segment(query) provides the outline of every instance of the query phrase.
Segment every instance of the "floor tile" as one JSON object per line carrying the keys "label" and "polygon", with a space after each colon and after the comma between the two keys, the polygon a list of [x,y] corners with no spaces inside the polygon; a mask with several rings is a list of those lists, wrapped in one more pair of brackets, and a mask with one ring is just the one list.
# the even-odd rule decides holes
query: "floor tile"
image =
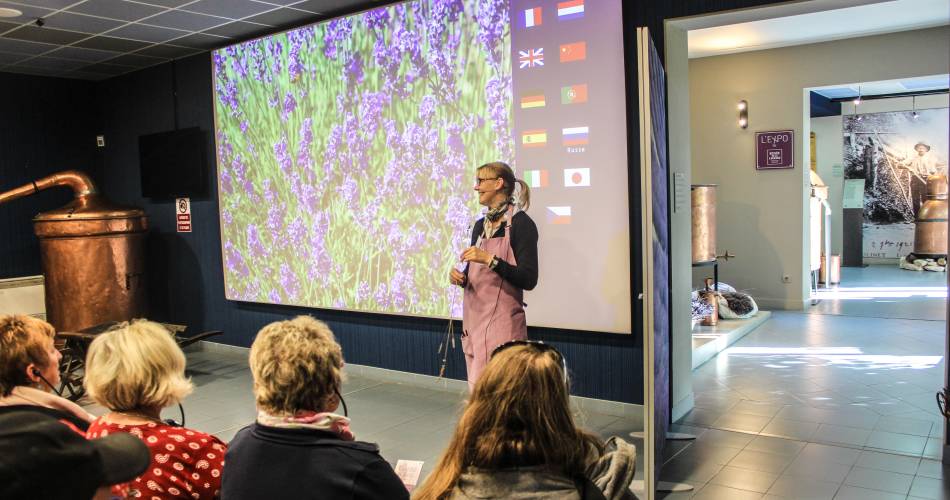
{"label": "floor tile", "polygon": [[732,467],[725,467],[708,482],[737,489],[752,491],[762,493],[766,493],[771,486],[780,475]]}
{"label": "floor tile", "polygon": [[853,465],[857,460],[860,455],[860,450],[836,446],[827,445],[815,443],[808,443],[799,455],[797,459],[810,460],[817,462],[825,462],[842,464],[847,465]]}
{"label": "floor tile", "polygon": [[914,475],[917,471],[921,459],[913,457],[864,450],[860,455],[855,465],[859,467]]}
{"label": "floor tile", "polygon": [[784,470],[783,475],[804,479],[824,481],[838,483],[842,483],[852,468],[850,464],[841,464],[823,460],[814,460],[800,455]]}
{"label": "floor tile", "polygon": [[869,489],[846,485],[843,485],[838,491],[833,500],[902,500],[906,498],[905,495]]}
{"label": "floor tile", "polygon": [[855,466],[845,479],[844,484],[863,488],[907,495],[914,477],[913,475],[909,475],[860,467]]}
{"label": "floor tile", "polygon": [[723,465],[717,464],[710,462],[700,462],[677,458],[664,466],[660,476],[662,480],[683,482],[695,484],[703,484],[707,482],[723,468]]}
{"label": "floor tile", "polygon": [[732,447],[743,448],[751,442],[756,437],[751,434],[715,429],[710,429],[697,438],[696,443],[709,443],[709,444]]}
{"label": "floor tile", "polygon": [[922,455],[925,457],[933,459],[942,459],[942,447],[943,449],[942,439],[928,438],[924,451]]}
{"label": "floor tile", "polygon": [[699,441],[689,446],[676,457],[697,462],[709,462],[723,465],[727,464],[740,453],[742,449]]}
{"label": "floor tile", "polygon": [[809,441],[816,432],[820,424],[811,422],[805,422],[773,418],[760,433],[764,435],[781,437],[804,441]]}
{"label": "floor tile", "polygon": [[693,498],[695,500],[759,500],[764,496],[760,493],[733,488],[710,483],[705,486],[700,490],[696,494]]}
{"label": "floor tile", "polygon": [[942,479],[945,475],[945,473],[950,467],[943,464],[938,460],[925,459],[921,460],[917,471],[917,475],[920,476],[937,479]]}
{"label": "floor tile", "polygon": [[806,444],[805,442],[781,438],[760,435],[756,437],[746,446],[746,450],[758,451],[782,455],[795,456],[799,454]]}
{"label": "floor tile", "polygon": [[903,434],[892,433],[883,431],[873,431],[865,444],[866,447],[915,455],[921,455],[924,451],[928,438]]}
{"label": "floor tile", "polygon": [[771,417],[765,416],[737,413],[729,412],[718,419],[713,423],[713,427],[721,429],[743,432],[758,433],[769,423]]}
{"label": "floor tile", "polygon": [[933,428],[933,423],[929,421],[906,418],[898,416],[889,416],[880,418],[875,427],[875,430],[920,436],[930,436]]}
{"label": "floor tile", "polygon": [[794,499],[807,500],[832,500],[839,487],[839,483],[820,481],[802,481],[801,478],[786,476],[779,477],[769,490],[768,494]]}
{"label": "floor tile", "polygon": [[940,480],[918,476],[913,481],[909,494],[914,497],[941,500],[950,497],[949,487]]}
{"label": "floor tile", "polygon": [[741,401],[731,408],[730,407],[730,412],[732,412],[770,417],[774,417],[777,413],[785,407],[784,403],[763,402],[749,401]]}
{"label": "floor tile", "polygon": [[820,424],[817,432],[812,438],[813,441],[836,444],[842,444],[851,446],[862,447],[865,443],[872,431],[868,430],[829,424]]}
{"label": "floor tile", "polygon": [[776,474],[780,473],[794,460],[793,456],[775,454],[749,450],[743,450],[726,465],[732,467]]}

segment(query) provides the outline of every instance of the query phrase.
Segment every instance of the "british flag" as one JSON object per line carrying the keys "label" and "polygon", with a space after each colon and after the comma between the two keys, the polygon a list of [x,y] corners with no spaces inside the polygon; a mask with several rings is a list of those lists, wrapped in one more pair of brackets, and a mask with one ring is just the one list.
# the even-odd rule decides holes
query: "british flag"
{"label": "british flag", "polygon": [[537,48],[539,49],[519,50],[519,62],[520,60],[519,68],[521,69],[537,67],[544,65],[544,59],[543,48]]}

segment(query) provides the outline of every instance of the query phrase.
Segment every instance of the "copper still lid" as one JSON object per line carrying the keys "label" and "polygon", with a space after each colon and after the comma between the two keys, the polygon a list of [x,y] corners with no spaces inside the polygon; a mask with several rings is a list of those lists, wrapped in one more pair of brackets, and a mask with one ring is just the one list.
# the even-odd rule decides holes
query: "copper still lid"
{"label": "copper still lid", "polygon": [[930,175],[927,179],[927,198],[946,199],[948,194],[948,181],[947,176],[941,173]]}

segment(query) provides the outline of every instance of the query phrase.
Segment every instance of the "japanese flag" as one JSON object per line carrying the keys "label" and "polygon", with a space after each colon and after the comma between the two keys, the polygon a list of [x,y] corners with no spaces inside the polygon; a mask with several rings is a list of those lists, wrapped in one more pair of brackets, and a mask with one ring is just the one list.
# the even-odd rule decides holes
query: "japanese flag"
{"label": "japanese flag", "polygon": [[564,169],[564,187],[585,187],[590,186],[590,168],[573,168],[571,169]]}

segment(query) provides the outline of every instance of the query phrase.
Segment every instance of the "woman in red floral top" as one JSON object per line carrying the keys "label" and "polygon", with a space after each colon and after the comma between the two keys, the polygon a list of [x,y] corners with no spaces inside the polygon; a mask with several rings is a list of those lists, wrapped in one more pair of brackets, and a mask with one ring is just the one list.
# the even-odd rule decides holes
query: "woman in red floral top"
{"label": "woman in red floral top", "polygon": [[156,499],[162,500],[176,498],[213,499],[219,496],[226,445],[216,437],[198,431],[166,424],[159,418],[162,408],[175,404],[192,391],[192,383],[184,377],[185,357],[167,330],[159,324],[145,321],[136,321],[101,334],[91,344],[87,358],[85,384],[91,399],[112,411],[93,422],[87,433],[88,438],[102,437],[111,433],[126,432],[142,438],[153,456],[149,469],[133,481],[112,487],[112,493],[120,497]]}

